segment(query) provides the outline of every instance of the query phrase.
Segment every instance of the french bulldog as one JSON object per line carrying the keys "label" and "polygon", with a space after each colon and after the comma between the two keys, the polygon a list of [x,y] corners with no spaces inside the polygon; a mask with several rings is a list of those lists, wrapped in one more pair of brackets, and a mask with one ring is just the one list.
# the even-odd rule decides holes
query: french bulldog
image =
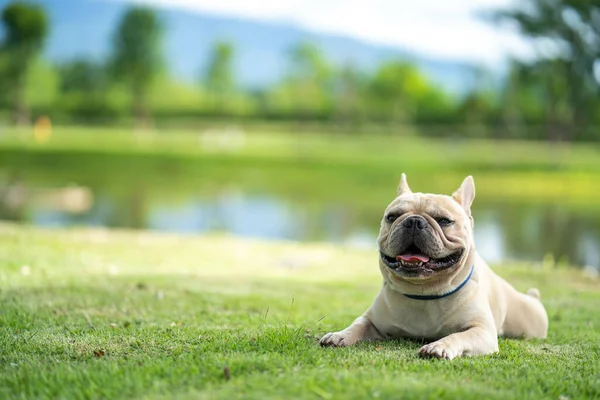
{"label": "french bulldog", "polygon": [[324,335],[320,341],[321,346],[351,346],[361,341],[407,338],[423,340],[426,344],[419,349],[420,356],[447,359],[463,356],[478,356],[498,352],[498,336],[514,338],[546,338],[548,329],[548,318],[537,289],[531,287],[526,294],[517,291],[506,281],[494,273],[476,251],[473,235],[474,222],[470,208],[475,196],[474,180],[470,175],[465,179],[459,189],[450,196],[434,194],[412,193],[403,173],[396,197],[385,210],[377,242],[379,247],[379,266],[383,279],[383,285],[371,306],[346,329]]}

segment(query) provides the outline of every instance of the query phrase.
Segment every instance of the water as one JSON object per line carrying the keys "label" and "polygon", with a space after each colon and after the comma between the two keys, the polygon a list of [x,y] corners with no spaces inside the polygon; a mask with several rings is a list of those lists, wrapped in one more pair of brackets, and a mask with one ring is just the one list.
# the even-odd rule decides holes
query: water
{"label": "water", "polygon": [[[383,210],[393,196],[394,187],[389,187],[388,180],[378,182],[349,175],[344,178],[302,170],[286,171],[218,165],[183,165],[161,161],[88,160],[73,159],[59,162],[47,160],[28,160],[22,163],[0,163],[0,218],[43,226],[91,226],[122,227],[194,234],[210,232],[223,232],[254,238],[322,241],[374,249]],[[507,260],[541,261],[551,253],[555,260],[600,269],[600,207],[581,209],[561,204],[511,201],[487,198],[476,198],[473,210],[477,248],[488,262],[497,263]]]}

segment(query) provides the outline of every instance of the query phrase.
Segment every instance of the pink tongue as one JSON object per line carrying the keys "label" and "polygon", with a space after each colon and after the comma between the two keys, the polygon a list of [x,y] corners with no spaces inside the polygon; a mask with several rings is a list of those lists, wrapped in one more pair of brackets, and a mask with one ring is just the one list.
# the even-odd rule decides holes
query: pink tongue
{"label": "pink tongue", "polygon": [[420,262],[418,261],[425,263],[429,261],[429,257],[421,254],[403,254],[396,257],[397,261],[402,260],[406,262]]}

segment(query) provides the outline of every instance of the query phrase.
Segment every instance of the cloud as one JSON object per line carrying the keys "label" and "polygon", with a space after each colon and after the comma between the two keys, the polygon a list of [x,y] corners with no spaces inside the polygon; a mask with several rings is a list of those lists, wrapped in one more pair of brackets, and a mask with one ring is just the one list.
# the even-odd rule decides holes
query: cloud
{"label": "cloud", "polygon": [[493,66],[511,56],[531,58],[533,50],[531,46],[515,34],[494,26],[478,18],[477,13],[481,11],[510,7],[512,0],[351,0],[151,0],[136,0],[143,3],[170,8],[175,7],[198,11],[258,20],[290,23],[313,31],[343,34],[363,40],[407,49],[432,57],[481,63]]}

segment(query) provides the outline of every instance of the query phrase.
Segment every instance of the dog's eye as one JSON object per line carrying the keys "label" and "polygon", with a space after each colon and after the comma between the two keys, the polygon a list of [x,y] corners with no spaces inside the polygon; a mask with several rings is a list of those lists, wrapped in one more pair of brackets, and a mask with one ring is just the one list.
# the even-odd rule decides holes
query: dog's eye
{"label": "dog's eye", "polygon": [[441,226],[446,226],[450,225],[455,221],[451,221],[450,219],[442,217],[443,218],[438,218],[436,219],[437,223]]}
{"label": "dog's eye", "polygon": [[393,223],[398,217],[398,215],[396,214],[388,214],[385,218],[386,221],[390,223]]}

